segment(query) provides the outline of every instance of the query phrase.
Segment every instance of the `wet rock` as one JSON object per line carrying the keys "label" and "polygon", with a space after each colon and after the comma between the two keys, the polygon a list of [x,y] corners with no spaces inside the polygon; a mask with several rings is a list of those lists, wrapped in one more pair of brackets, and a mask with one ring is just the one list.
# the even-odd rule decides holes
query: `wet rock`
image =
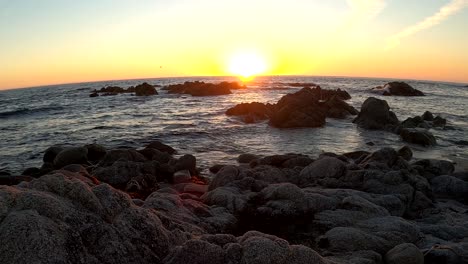
{"label": "wet rock", "polygon": [[155,88],[151,85],[145,82],[141,84],[136,86],[134,89],[135,95],[138,96],[145,96],[156,95],[158,94]]}
{"label": "wet rock", "polygon": [[314,162],[309,165],[302,170],[299,175],[292,178],[291,181],[299,186],[304,186],[317,184],[319,180],[323,179],[327,180],[328,179],[338,178],[342,176],[346,173],[346,164],[340,160],[335,158],[329,157],[325,157]]}
{"label": "wet rock", "polygon": [[327,116],[328,117],[342,119],[347,117],[349,115],[357,115],[359,112],[352,106],[348,104],[343,100],[335,96],[322,103],[326,110]]}
{"label": "wet rock", "polygon": [[90,145],[85,145],[88,151],[87,160],[94,164],[98,163],[101,159],[103,159],[107,152],[106,148],[104,146],[97,144],[88,144]]}
{"label": "wet rock", "polygon": [[104,167],[113,165],[116,161],[122,161],[141,162],[145,162],[146,160],[145,156],[144,156],[135,150],[131,149],[115,149],[107,152],[103,159],[99,162],[98,166],[100,167]]}
{"label": "wet rock", "polygon": [[392,249],[385,254],[385,263],[388,264],[424,264],[424,257],[420,250],[413,244],[409,243],[405,243],[397,246]]}
{"label": "wet rock", "polygon": [[100,95],[96,92],[94,92],[90,94],[89,97],[97,97]]}
{"label": "wet rock", "polygon": [[390,109],[389,105],[385,100],[381,100],[373,97],[370,97],[362,104],[360,114],[352,121],[362,128],[376,130],[394,130],[399,124],[398,118],[396,116]]}
{"label": "wet rock", "polygon": [[40,176],[41,174],[41,169],[35,167],[31,167],[26,169],[22,172],[22,175],[27,176],[35,177],[36,178]]}
{"label": "wet rock", "polygon": [[447,120],[439,116],[435,117],[432,123],[433,125],[433,127],[438,127],[445,128],[447,121]]}
{"label": "wet rock", "polygon": [[413,153],[410,147],[406,146],[404,146],[397,151],[398,156],[399,156],[406,160],[406,161],[410,161],[412,159],[413,155]]}
{"label": "wet rock", "polygon": [[452,176],[445,175],[443,176],[438,176],[434,178],[430,181],[433,191],[437,196],[442,197],[448,198],[457,199],[463,202],[468,202],[468,182],[462,180]]}
{"label": "wet rock", "polygon": [[87,155],[88,157],[88,149],[84,147],[71,147],[65,149],[59,153],[57,155],[54,160],[54,167],[58,169],[70,164],[88,164]]}
{"label": "wet rock", "polygon": [[[273,107],[269,104],[265,104],[256,102],[251,102],[253,103],[243,103],[239,104],[234,107],[231,108],[226,111],[226,115],[231,116],[244,116],[248,117],[254,121],[259,120],[257,121],[269,119],[268,118],[268,117],[271,111],[271,107]],[[253,123],[251,122],[246,122],[249,123]]]}
{"label": "wet rock", "polygon": [[7,186],[16,185],[24,181],[28,182],[33,180],[34,178],[30,176],[20,176],[4,175],[0,175],[0,185],[5,185]]}
{"label": "wet rock", "polygon": [[232,94],[231,89],[242,89],[246,86],[242,86],[235,82],[222,82],[217,84],[201,82],[199,81],[192,82],[187,82],[180,84],[170,85],[163,88],[170,93],[183,94],[189,94],[193,96],[208,96],[223,95]]}
{"label": "wet rock", "polygon": [[390,82],[381,87],[380,86],[372,89],[371,91],[375,93],[379,93],[379,94],[388,96],[392,95],[399,96],[424,96],[424,93],[416,89],[415,89],[408,84],[404,82]]}
{"label": "wet rock", "polygon": [[437,144],[435,137],[429,132],[427,130],[413,129],[409,129],[405,128],[400,131],[400,135],[403,141],[414,144],[416,144],[424,146],[433,146]]}
{"label": "wet rock", "polygon": [[421,116],[423,120],[428,121],[432,121],[434,120],[434,116],[431,112],[427,111],[425,112],[423,112],[425,113]]}
{"label": "wet rock", "polygon": [[436,176],[445,175],[449,175],[453,173],[455,169],[454,165],[452,162],[444,160],[427,159],[423,159],[412,163],[412,166],[415,166],[418,170],[421,175],[430,180]]}
{"label": "wet rock", "polygon": [[46,149],[46,150],[43,157],[43,162],[46,163],[53,163],[55,158],[60,152],[64,150],[64,147],[58,146],[53,146]]}
{"label": "wet rock", "polygon": [[158,151],[165,152],[171,155],[176,153],[176,150],[173,148],[159,141],[154,141],[152,142],[146,146],[146,148],[160,150]]}
{"label": "wet rock", "polygon": [[175,165],[175,170],[178,171],[183,170],[187,170],[189,171],[191,175],[196,175],[198,174],[196,168],[196,160],[195,156],[188,154],[185,155],[179,158]]}
{"label": "wet rock", "polygon": [[144,148],[146,149],[138,150],[138,152],[143,155],[144,155],[147,160],[157,161],[160,163],[168,163],[175,160],[169,153],[160,151],[156,149],[152,148]]}
{"label": "wet rock", "polygon": [[240,154],[237,159],[238,162],[241,163],[250,163],[251,161],[259,159],[259,156],[257,155],[245,153],[246,154]]}
{"label": "wet rock", "polygon": [[211,166],[209,169],[210,172],[214,174],[218,173],[222,168],[226,166],[226,165],[221,164],[218,164]]}

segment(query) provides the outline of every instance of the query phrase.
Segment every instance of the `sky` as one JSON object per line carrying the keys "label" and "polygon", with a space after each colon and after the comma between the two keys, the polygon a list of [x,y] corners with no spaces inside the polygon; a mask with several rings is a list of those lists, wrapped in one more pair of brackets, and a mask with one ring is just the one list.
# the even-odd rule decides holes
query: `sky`
{"label": "sky", "polygon": [[229,62],[244,54],[255,54],[264,64],[263,75],[305,75],[375,77],[446,81],[468,83],[468,0],[321,0],[138,0],[0,0],[0,89],[89,81],[178,76],[222,76],[231,75]]}

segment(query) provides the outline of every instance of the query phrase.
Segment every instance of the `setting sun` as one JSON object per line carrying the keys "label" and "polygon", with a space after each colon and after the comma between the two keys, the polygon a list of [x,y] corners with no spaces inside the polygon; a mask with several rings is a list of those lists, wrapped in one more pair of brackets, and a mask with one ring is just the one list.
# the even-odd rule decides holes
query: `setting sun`
{"label": "setting sun", "polygon": [[265,73],[267,69],[267,65],[264,58],[258,54],[253,52],[244,52],[240,53],[237,53],[232,56],[229,62],[229,72],[235,75],[239,76],[243,79],[249,79],[259,74]]}

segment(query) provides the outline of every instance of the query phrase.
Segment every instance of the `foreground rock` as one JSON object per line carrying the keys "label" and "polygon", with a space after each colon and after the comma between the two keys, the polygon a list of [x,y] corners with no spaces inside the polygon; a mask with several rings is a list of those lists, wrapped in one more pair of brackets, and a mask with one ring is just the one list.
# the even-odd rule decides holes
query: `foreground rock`
{"label": "foreground rock", "polygon": [[377,93],[386,96],[393,96],[391,95],[398,96],[424,96],[424,93],[412,87],[408,84],[404,82],[390,82],[381,87],[381,86],[374,88],[371,90],[373,93]]}
{"label": "foreground rock", "polygon": [[464,175],[454,174],[454,164],[441,160],[413,160],[411,148],[405,147],[400,149],[384,148],[374,152],[358,151],[343,154],[325,153],[315,158],[299,154],[279,154],[266,156],[244,155],[239,156],[240,166],[224,165],[218,167],[216,174],[209,184],[204,184],[199,176],[196,157],[188,154],[176,158],[171,155],[176,150],[156,140],[142,149],[107,149],[94,145],[62,149],[49,149],[44,160],[61,160],[70,161],[87,151],[86,161],[94,160],[88,167],[70,164],[35,179],[28,177],[8,184],[19,184],[15,186],[0,186],[0,263],[29,263],[32,258],[39,263],[308,263],[334,264],[339,263],[423,263],[422,258],[428,263],[462,263],[468,252],[467,204],[468,186]]}
{"label": "foreground rock", "polygon": [[168,90],[168,93],[183,94],[189,94],[193,96],[208,96],[223,95],[232,94],[231,90],[247,88],[245,86],[241,86],[238,82],[222,82],[217,84],[201,82],[202,81],[195,81],[193,82],[186,82],[182,84],[176,84],[167,86],[162,89]]}

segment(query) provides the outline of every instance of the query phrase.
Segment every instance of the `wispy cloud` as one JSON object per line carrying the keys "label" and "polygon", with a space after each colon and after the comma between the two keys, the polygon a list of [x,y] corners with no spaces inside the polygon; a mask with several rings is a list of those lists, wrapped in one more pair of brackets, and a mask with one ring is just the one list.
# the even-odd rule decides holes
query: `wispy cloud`
{"label": "wispy cloud", "polygon": [[352,24],[365,21],[371,19],[375,17],[385,8],[386,4],[386,0],[347,0],[347,4],[351,7],[351,15],[350,20]]}
{"label": "wispy cloud", "polygon": [[431,16],[426,18],[420,22],[403,30],[400,32],[388,38],[387,42],[386,49],[391,49],[399,45],[402,39],[439,24],[454,14],[468,6],[468,0],[452,0],[451,2],[444,6],[440,8],[438,12]]}

